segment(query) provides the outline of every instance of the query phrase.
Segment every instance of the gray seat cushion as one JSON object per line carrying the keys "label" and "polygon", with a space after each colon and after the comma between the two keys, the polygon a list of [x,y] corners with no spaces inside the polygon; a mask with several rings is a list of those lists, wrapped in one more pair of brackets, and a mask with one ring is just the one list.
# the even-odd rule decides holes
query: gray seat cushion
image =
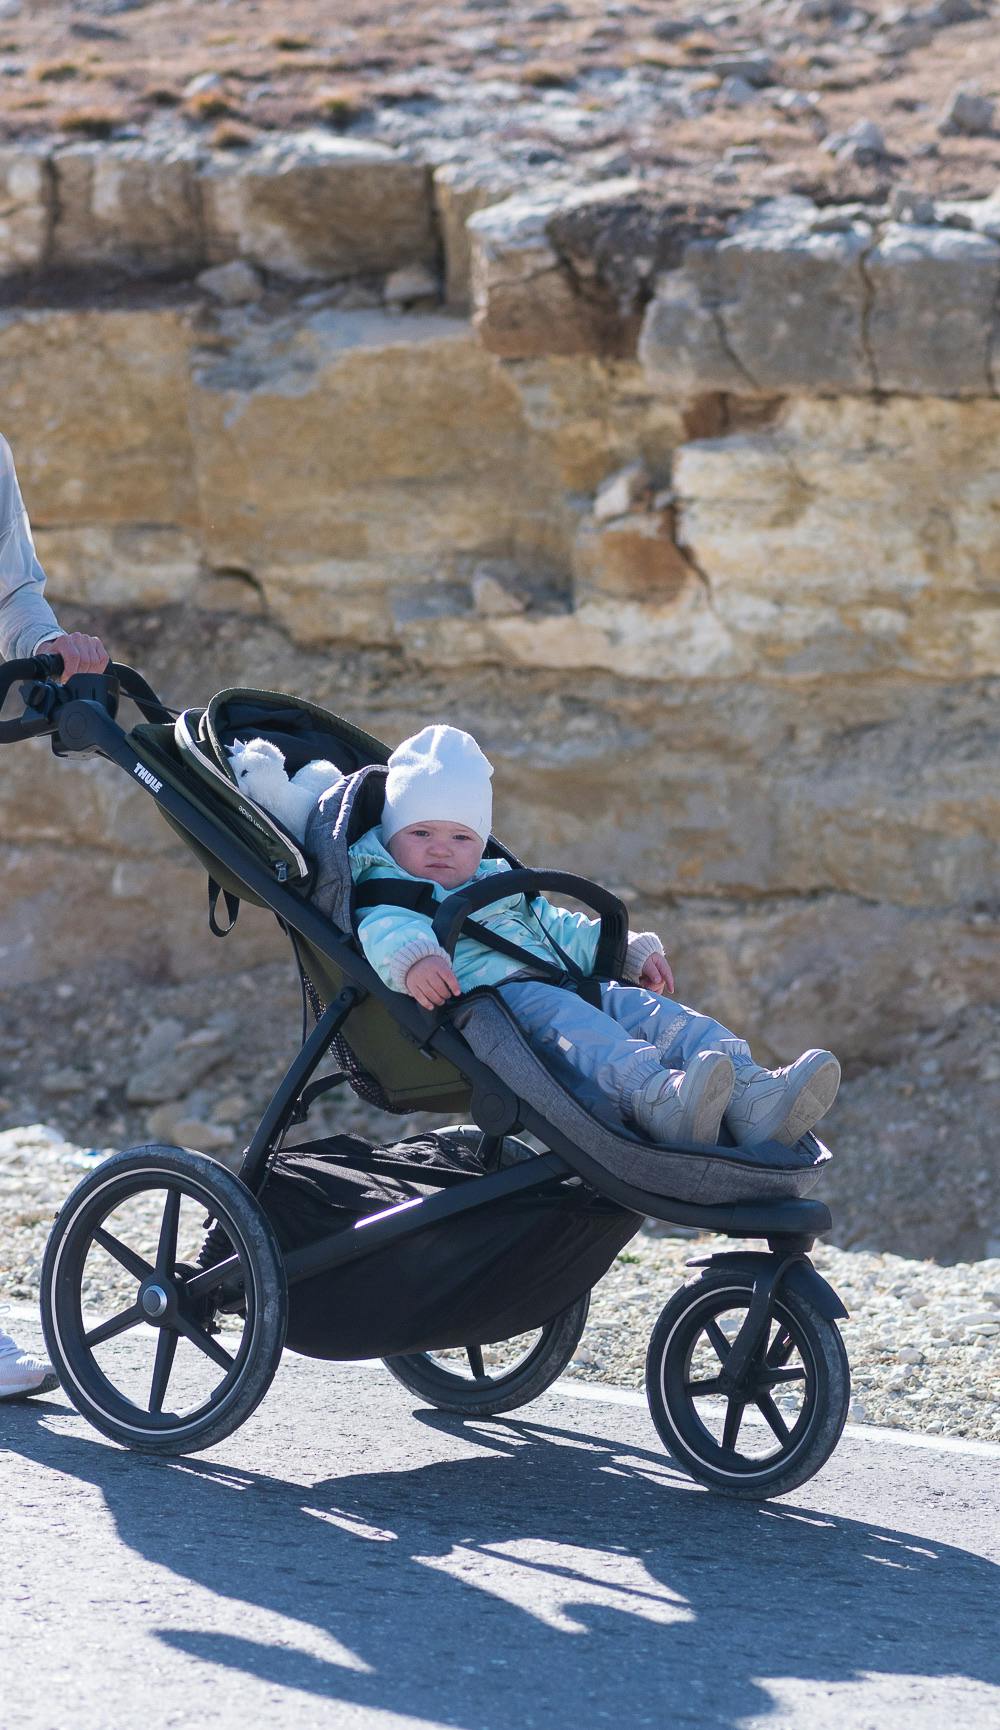
{"label": "gray seat cushion", "polygon": [[485,995],[471,1000],[454,1019],[475,1055],[505,1083],[588,1156],[619,1181],[652,1194],[699,1205],[709,1205],[797,1197],[810,1193],[831,1155],[814,1136],[805,1136],[792,1148],[769,1142],[755,1150],[740,1148],[687,1151],[655,1146],[624,1128],[611,1128],[582,1107],[554,1076],[532,1048],[507,1006],[495,997]]}

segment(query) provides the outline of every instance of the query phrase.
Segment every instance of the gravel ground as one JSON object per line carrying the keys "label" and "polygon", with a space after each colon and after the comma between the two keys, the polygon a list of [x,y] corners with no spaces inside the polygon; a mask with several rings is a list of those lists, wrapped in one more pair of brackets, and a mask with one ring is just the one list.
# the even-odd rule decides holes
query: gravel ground
{"label": "gravel ground", "polygon": [[[946,1266],[888,1255],[820,1247],[813,1256],[817,1266],[840,1293],[852,1314],[843,1327],[853,1375],[852,1420],[949,1436],[1000,1442],[1000,1259]],[[718,1240],[662,1235],[658,1226],[638,1234],[595,1290],[588,1327],[571,1372],[581,1379],[634,1387],[642,1386],[646,1345],[659,1310],[686,1276],[686,1260]],[[93,1167],[96,1156],[64,1140],[56,1130],[36,1125],[0,1132],[0,1211],[5,1223],[0,1239],[0,1325],[3,1300],[23,1301],[36,1296],[42,1253],[54,1213],[81,1173]]]}

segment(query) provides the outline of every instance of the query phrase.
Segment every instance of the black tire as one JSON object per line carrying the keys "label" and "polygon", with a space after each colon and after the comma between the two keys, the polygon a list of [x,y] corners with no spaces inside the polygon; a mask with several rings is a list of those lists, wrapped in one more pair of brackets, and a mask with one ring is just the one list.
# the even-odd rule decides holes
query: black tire
{"label": "black tire", "polygon": [[439,1409],[471,1416],[488,1416],[512,1410],[540,1396],[559,1376],[574,1356],[585,1326],[589,1309],[589,1292],[585,1294],[539,1329],[502,1345],[511,1345],[516,1360],[496,1374],[486,1374],[481,1354],[491,1350],[473,1345],[464,1348],[468,1369],[462,1370],[458,1354],[420,1353],[384,1358],[387,1369],[406,1387]]}
{"label": "black tire", "polygon": [[[665,1307],[654,1329],[647,1354],[646,1393],[655,1427],[670,1454],[694,1479],[727,1496],[758,1500],[790,1492],[811,1478],[833,1452],[846,1420],[850,1394],[850,1374],[846,1352],[837,1326],[807,1300],[786,1286],[779,1287],[762,1341],[736,1386],[721,1385],[728,1348],[746,1314],[753,1288],[753,1273],[739,1268],[711,1270],[687,1283]],[[786,1386],[794,1412],[782,1413],[771,1390]]]}
{"label": "black tire", "polygon": [[[226,1437],[247,1419],[267,1392],[282,1353],[287,1315],[287,1292],[282,1258],[269,1223],[252,1194],[224,1166],[191,1150],[153,1144],[115,1154],[86,1175],[61,1208],[46,1248],[41,1277],[42,1320],[48,1351],[65,1392],[93,1426],[119,1444],[146,1453],[176,1455],[208,1448]],[[236,1260],[222,1283],[202,1270],[197,1259],[209,1218],[216,1218]],[[219,1313],[229,1315],[241,1329],[239,1344],[217,1340]],[[95,1304],[112,1312],[95,1326],[83,1313]],[[164,1410],[167,1391],[188,1401],[186,1409]],[[148,1371],[148,1397],[141,1392]]]}

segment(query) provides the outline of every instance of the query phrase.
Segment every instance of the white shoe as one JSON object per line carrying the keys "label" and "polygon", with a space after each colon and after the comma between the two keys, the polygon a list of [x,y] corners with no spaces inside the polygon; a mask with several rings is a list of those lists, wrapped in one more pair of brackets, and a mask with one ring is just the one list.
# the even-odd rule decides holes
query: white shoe
{"label": "white shoe", "polygon": [[738,1145],[754,1145],[772,1140],[791,1147],[831,1108],[837,1093],[841,1074],[840,1063],[829,1050],[813,1049],[806,1052],[790,1065],[773,1071],[751,1063],[738,1065],[731,1100],[725,1114],[726,1125]]}
{"label": "white shoe", "polygon": [[693,1143],[717,1145],[721,1120],[733,1090],[734,1068],[730,1059],[721,1052],[707,1051],[697,1054],[686,1071],[668,1070],[651,1077],[632,1099],[632,1118],[640,1133],[659,1144]]}
{"label": "white shoe", "polygon": [[23,1352],[9,1335],[0,1330],[0,1401],[12,1401],[51,1391],[58,1386],[58,1379],[47,1361]]}

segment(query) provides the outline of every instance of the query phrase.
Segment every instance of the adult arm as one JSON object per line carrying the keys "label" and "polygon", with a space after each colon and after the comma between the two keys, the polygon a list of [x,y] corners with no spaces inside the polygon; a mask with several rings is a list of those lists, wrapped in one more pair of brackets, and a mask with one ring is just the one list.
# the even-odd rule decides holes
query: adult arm
{"label": "adult arm", "polygon": [[81,632],[64,633],[44,596],[45,574],[36,554],[27,515],[22,499],[9,445],[0,435],[0,658],[27,658],[44,648],[63,657],[63,680],[80,671],[100,671],[109,657],[100,639]]}

